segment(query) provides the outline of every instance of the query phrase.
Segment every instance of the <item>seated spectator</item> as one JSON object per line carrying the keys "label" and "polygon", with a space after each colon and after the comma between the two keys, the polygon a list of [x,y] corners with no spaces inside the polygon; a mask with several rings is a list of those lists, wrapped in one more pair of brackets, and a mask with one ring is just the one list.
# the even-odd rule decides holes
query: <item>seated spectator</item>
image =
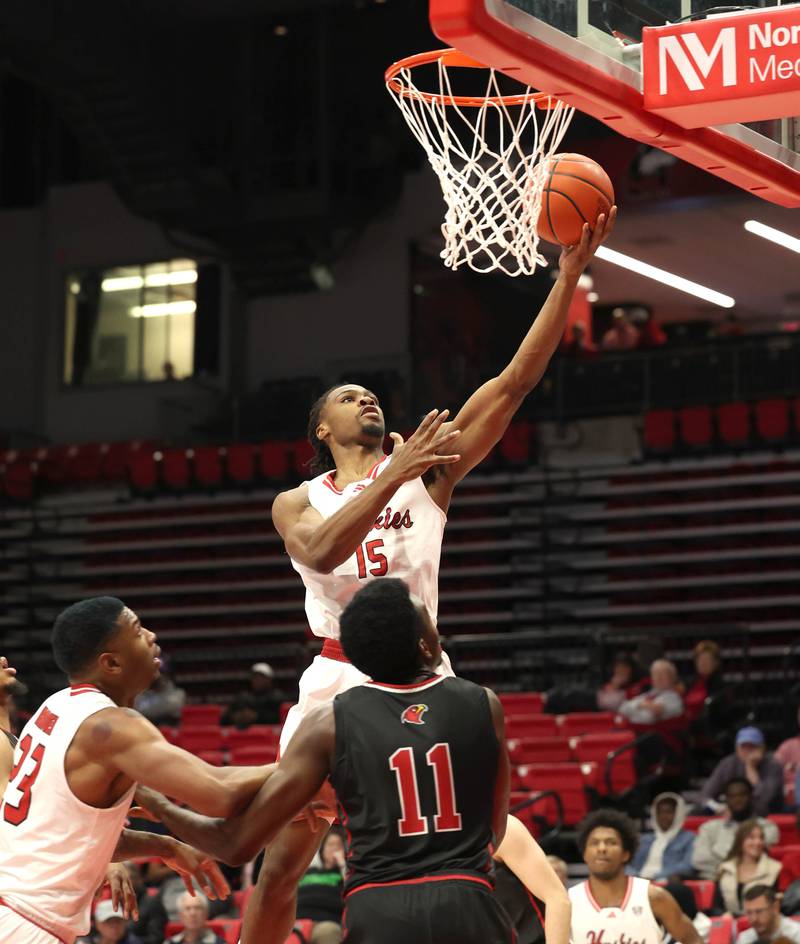
{"label": "seated spectator", "polygon": [[764,831],[758,820],[752,819],[741,824],[737,830],[730,855],[719,867],[715,897],[715,906],[737,917],[745,912],[743,896],[750,888],[765,886],[776,889],[782,865],[779,861],[771,858],[767,855]]}
{"label": "seated spectator", "polygon": [[125,866],[136,894],[139,917],[132,922],[132,933],[144,944],[163,944],[167,919],[167,915],[162,903],[158,897],[148,894],[142,875],[141,869],[133,862],[126,862]]}
{"label": "seated spectator", "polygon": [[639,329],[630,322],[625,309],[621,308],[615,308],[612,313],[613,321],[612,325],[605,333],[602,338],[601,347],[603,351],[622,351],[633,350],[639,345],[640,335]]}
{"label": "seated spectator", "polygon": [[181,714],[186,698],[186,692],[177,686],[172,679],[167,658],[162,655],[162,663],[159,675],[148,690],[142,693],[135,699],[134,706],[137,710],[155,725],[176,725],[180,722]]}
{"label": "seated spectator", "polygon": [[707,699],[722,692],[725,686],[722,676],[720,650],[718,645],[710,640],[704,640],[696,644],[692,653],[696,675],[691,681],[684,694],[684,705],[686,713],[692,722],[698,719],[703,713]]}
{"label": "seated spectator", "polygon": [[729,857],[737,829],[745,821],[755,819],[763,829],[767,847],[771,846],[778,842],[779,834],[777,826],[768,820],[756,816],[753,809],[753,790],[749,781],[740,777],[731,779],[725,786],[724,797],[725,804],[724,815],[701,824],[696,837],[692,854],[692,865],[702,879],[715,879],[722,862]]}
{"label": "seated spectator", "polygon": [[641,669],[633,658],[624,654],[618,654],[613,661],[610,679],[596,691],[584,686],[560,687],[553,689],[546,694],[544,711],[551,714],[563,714],[576,711],[617,711],[623,702],[640,694],[643,686]]}
{"label": "seated spectator", "polygon": [[651,807],[651,820],[655,831],[641,836],[639,846],[630,866],[631,874],[652,880],[668,881],[673,878],[681,879],[693,876],[694,870],[691,859],[695,838],[695,834],[682,828],[687,812],[685,801],[677,793],[662,793],[655,798]]}
{"label": "seated spectator", "polygon": [[698,806],[703,810],[715,810],[715,801],[723,787],[734,777],[745,778],[753,786],[753,810],[756,815],[764,816],[781,810],[783,805],[783,770],[779,762],[766,751],[763,733],[757,727],[747,726],[737,731],[735,752],[720,760],[702,790]]}
{"label": "seated spectator", "polygon": [[677,671],[673,663],[664,659],[657,659],[650,666],[651,688],[646,692],[622,703],[618,710],[620,714],[634,724],[654,724],[679,716],[683,713],[683,701],[677,689],[678,678]]}
{"label": "seated spectator", "polygon": [[274,670],[268,663],[258,662],[251,667],[248,689],[235,697],[222,720],[224,724],[232,724],[239,728],[246,728],[254,724],[277,724],[280,720],[280,704],[288,699],[284,693],[274,687]]}
{"label": "seated spectator", "polygon": [[99,902],[96,906],[94,912],[94,932],[86,937],[78,939],[78,944],[141,944],[140,939],[129,930],[129,923],[125,918],[121,910],[117,910],[111,900],[106,899]]}
{"label": "seated spectator", "polygon": [[310,944],[338,944],[342,940],[343,874],[345,867],[345,845],[342,831],[335,826],[330,829],[322,843],[318,856],[319,866],[310,866],[299,883],[297,901],[297,918],[308,919],[315,921]]}
{"label": "seated spectator", "polygon": [[205,895],[197,891],[194,896],[185,891],[179,900],[179,919],[183,925],[183,930],[170,938],[163,944],[225,944],[224,940],[208,927],[209,903]]}
{"label": "seated spectator", "polygon": [[[796,735],[783,741],[774,753],[774,758],[783,766],[783,776],[784,802],[786,806],[792,807],[796,805],[795,783],[800,767],[800,735]],[[800,729],[800,710],[798,710],[797,721]]]}
{"label": "seated spectator", "polygon": [[750,927],[740,932],[736,940],[736,944],[772,944],[780,938],[786,939],[793,944],[800,944],[800,924],[782,915],[780,911],[780,902],[774,887],[767,885],[756,885],[749,888],[743,895],[744,913],[750,923]]}
{"label": "seated spectator", "polygon": [[566,862],[557,856],[553,855],[547,855],[546,857],[548,862],[556,873],[563,885],[567,886],[568,878],[568,867]]}

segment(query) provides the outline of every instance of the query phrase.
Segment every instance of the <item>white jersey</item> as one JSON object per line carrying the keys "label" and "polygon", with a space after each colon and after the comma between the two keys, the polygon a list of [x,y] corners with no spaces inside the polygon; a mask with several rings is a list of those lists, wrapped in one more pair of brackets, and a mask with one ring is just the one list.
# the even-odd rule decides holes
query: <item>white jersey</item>
{"label": "white jersey", "polygon": [[601,907],[592,895],[589,880],[569,888],[568,893],[572,904],[571,933],[571,944],[661,944],[664,934],[653,913],[649,900],[650,881],[637,877],[628,877],[627,889],[619,907]]}
{"label": "white jersey", "polygon": [[[400,486],[355,553],[329,574],[321,574],[292,559],[292,565],[300,575],[306,588],[305,608],[310,628],[316,636],[339,639],[339,615],[357,591],[370,579],[386,576],[401,578],[425,605],[432,618],[436,618],[438,606],[438,572],[446,515],[429,494],[420,477]],[[384,457],[360,481],[349,484],[342,491],[335,486],[333,473],[326,473],[307,482],[309,503],[327,520],[389,468],[391,457]]]}
{"label": "white jersey", "polygon": [[65,755],[79,727],[87,718],[104,709],[117,707],[113,701],[92,685],[81,685],[59,691],[46,700],[23,729],[14,756],[14,767],[0,807],[0,900],[15,912],[68,944],[89,931],[92,897],[103,879],[125,823],[135,787],[131,788],[112,808],[100,809],[86,805],[72,794],[64,771]]}

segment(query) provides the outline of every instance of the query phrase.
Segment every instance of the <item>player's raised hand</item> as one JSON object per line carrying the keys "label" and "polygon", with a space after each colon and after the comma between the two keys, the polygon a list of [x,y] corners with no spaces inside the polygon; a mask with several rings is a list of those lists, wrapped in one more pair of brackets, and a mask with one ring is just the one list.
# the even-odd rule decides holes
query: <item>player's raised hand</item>
{"label": "player's raised hand", "polygon": [[590,229],[589,224],[584,224],[580,242],[573,246],[563,248],[559,261],[559,267],[562,274],[579,276],[595,253],[598,247],[609,238],[613,230],[617,214],[617,205],[611,207],[608,215],[600,214],[597,219],[594,229]]}
{"label": "player's raised hand", "polygon": [[448,410],[439,411],[434,409],[425,416],[415,432],[405,442],[399,433],[393,432],[389,434],[394,444],[389,472],[403,482],[409,481],[420,476],[430,468],[437,465],[454,463],[460,460],[460,455],[452,452],[455,442],[460,434],[460,430],[442,428],[449,414]]}
{"label": "player's raised hand", "polygon": [[116,911],[122,911],[126,919],[138,920],[139,916],[137,896],[127,868],[121,863],[112,863],[107,870],[105,883],[109,886],[111,893],[111,899]]}
{"label": "player's raised hand", "polygon": [[197,881],[205,895],[211,900],[227,898],[230,894],[230,888],[214,859],[210,856],[183,843],[175,840],[175,855],[163,858],[164,863],[182,877],[188,892],[195,897],[195,892],[192,879]]}

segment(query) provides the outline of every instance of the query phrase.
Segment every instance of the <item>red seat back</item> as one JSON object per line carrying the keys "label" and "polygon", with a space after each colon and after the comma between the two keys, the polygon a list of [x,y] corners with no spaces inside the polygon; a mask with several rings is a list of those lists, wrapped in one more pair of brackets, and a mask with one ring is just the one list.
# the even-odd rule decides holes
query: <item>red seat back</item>
{"label": "red seat back", "polygon": [[200,725],[207,726],[219,726],[222,713],[222,706],[218,704],[203,704],[201,705],[186,705],[182,708],[181,717],[181,728]]}
{"label": "red seat back", "polygon": [[210,725],[193,725],[189,727],[181,727],[178,732],[177,742],[183,749],[194,753],[200,751],[214,751],[221,750],[223,746],[223,732],[218,726]]}
{"label": "red seat back", "polygon": [[162,472],[164,483],[171,488],[178,489],[187,488],[189,481],[189,458],[185,449],[170,448],[164,450],[162,458]]}
{"label": "red seat back", "polygon": [[226,452],[226,468],[228,476],[235,483],[244,485],[252,483],[255,478],[255,453],[253,445],[245,442],[228,446]]}
{"label": "red seat back", "polygon": [[604,732],[613,731],[615,727],[615,716],[613,712],[571,712],[560,717],[560,731],[564,736],[572,737],[595,732]]}
{"label": "red seat back", "polygon": [[510,738],[535,737],[554,737],[559,734],[556,716],[551,715],[511,715],[506,718],[506,736]]}
{"label": "red seat back", "polygon": [[709,446],[712,437],[711,410],[707,405],[682,408],[679,413],[679,423],[683,442],[688,446],[694,447]]}
{"label": "red seat back", "polygon": [[504,461],[510,465],[524,465],[530,460],[532,429],[530,422],[520,421],[509,426],[499,442],[499,452]]}
{"label": "red seat back", "polygon": [[698,910],[706,913],[712,909],[715,889],[715,883],[711,880],[686,880],[685,883],[687,887],[691,889],[694,895],[696,905]]}
{"label": "red seat back", "polygon": [[518,739],[509,739],[508,744],[509,752],[512,763],[524,765],[536,763],[543,763],[568,762],[572,760],[569,741],[562,737],[526,737]]}
{"label": "red seat back", "polygon": [[222,467],[220,449],[215,446],[202,446],[194,449],[193,463],[195,480],[199,484],[206,487],[219,486],[222,481]]}
{"label": "red seat back", "polygon": [[260,445],[259,452],[262,475],[268,479],[284,480],[288,479],[289,469],[288,444],[284,442],[270,442]]}
{"label": "red seat back", "polygon": [[736,402],[719,405],[717,414],[719,435],[722,441],[728,445],[735,446],[743,445],[749,440],[750,430],[750,420],[748,406],[741,402]]}
{"label": "red seat back", "polygon": [[[587,780],[591,772],[588,768],[584,773],[580,764],[568,763],[552,764],[536,764],[517,768],[520,787],[531,792],[551,790],[557,793],[563,806],[564,822],[568,825],[575,825],[590,811],[585,788]],[[556,804],[552,798],[545,798],[537,806],[537,810],[551,822],[556,820]]]}
{"label": "red seat back", "polygon": [[230,764],[236,766],[261,766],[275,762],[277,754],[277,745],[251,745],[235,748],[230,751]]}
{"label": "red seat back", "polygon": [[543,706],[543,695],[539,692],[502,692],[497,694],[506,715],[540,714]]}
{"label": "red seat back", "polygon": [[668,452],[674,449],[675,443],[675,410],[654,410],[647,413],[644,419],[644,444],[646,449],[653,452]]}
{"label": "red seat back", "polygon": [[702,815],[690,815],[685,818],[683,825],[683,828],[696,833],[701,825],[714,817]]}
{"label": "red seat back", "polygon": [[779,835],[778,844],[786,846],[791,846],[800,844],[800,832],[798,832],[795,814],[773,814],[768,817],[769,821],[775,823],[779,830]]}
{"label": "red seat back", "polygon": [[789,416],[788,403],[784,398],[759,401],[755,405],[756,426],[758,434],[761,438],[770,442],[777,442],[785,440],[788,436],[789,430]]}
{"label": "red seat back", "polygon": [[306,439],[293,442],[291,445],[292,469],[297,476],[304,479],[310,478],[307,463],[314,457],[314,449]]}
{"label": "red seat back", "polygon": [[[634,734],[629,731],[587,734],[575,739],[573,749],[574,759],[582,763],[596,763],[598,767],[597,787],[600,793],[605,794],[609,793],[609,786],[605,774],[606,766],[609,761],[609,755],[634,741]],[[611,761],[610,771],[610,793],[621,794],[634,787],[637,781],[637,773],[635,767],[635,751],[632,749],[624,751]]]}
{"label": "red seat back", "polygon": [[154,453],[150,450],[143,450],[130,458],[128,465],[131,484],[136,490],[149,492],[155,489],[158,475]]}

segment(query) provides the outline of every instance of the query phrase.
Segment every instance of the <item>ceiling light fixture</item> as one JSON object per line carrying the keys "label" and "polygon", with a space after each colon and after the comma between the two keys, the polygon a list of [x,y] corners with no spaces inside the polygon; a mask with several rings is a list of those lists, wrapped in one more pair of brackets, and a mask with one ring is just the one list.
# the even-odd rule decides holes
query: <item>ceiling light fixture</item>
{"label": "ceiling light fixture", "polygon": [[744,223],[745,230],[800,254],[800,239],[789,235],[780,230],[754,220],[749,220]]}
{"label": "ceiling light fixture", "polygon": [[193,284],[197,282],[197,271],[193,269],[150,274],[144,277],[137,276],[110,278],[104,279],[101,284],[102,291],[106,293],[118,291],[125,291],[138,290],[144,287],[160,287]]}
{"label": "ceiling light fixture", "polygon": [[634,272],[656,281],[724,308],[731,308],[735,306],[735,300],[729,296],[644,262],[611,249],[605,246],[600,246],[596,253],[596,257]]}
{"label": "ceiling light fixture", "polygon": [[160,303],[133,307],[129,310],[129,314],[133,317],[153,317],[194,314],[196,307],[195,301],[191,300],[185,300],[176,302]]}

